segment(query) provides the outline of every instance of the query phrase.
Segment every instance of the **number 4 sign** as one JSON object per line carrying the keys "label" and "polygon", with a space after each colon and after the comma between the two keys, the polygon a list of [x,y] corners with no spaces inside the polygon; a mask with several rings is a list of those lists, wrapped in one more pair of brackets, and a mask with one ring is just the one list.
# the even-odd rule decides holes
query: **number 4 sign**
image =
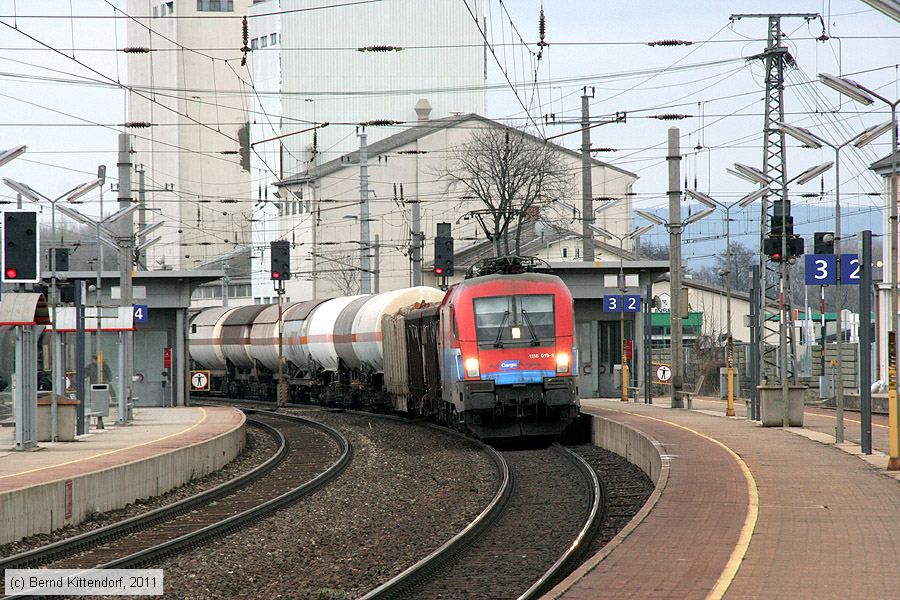
{"label": "number 4 sign", "polygon": [[135,322],[140,323],[146,323],[149,317],[147,305],[134,305],[134,309],[133,316]]}

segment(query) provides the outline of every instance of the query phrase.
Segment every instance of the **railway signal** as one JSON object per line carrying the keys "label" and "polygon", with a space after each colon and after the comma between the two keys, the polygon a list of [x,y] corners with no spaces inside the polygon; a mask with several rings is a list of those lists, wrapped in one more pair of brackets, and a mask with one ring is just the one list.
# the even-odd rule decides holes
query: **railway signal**
{"label": "railway signal", "polygon": [[39,249],[39,233],[37,225],[37,213],[33,211],[6,211],[3,217],[2,281],[8,283],[36,283],[40,281]]}
{"label": "railway signal", "polygon": [[290,242],[283,240],[271,242],[270,246],[271,260],[270,277],[272,280],[281,281],[291,279],[290,252]]}
{"label": "railway signal", "polygon": [[437,228],[437,234],[435,238],[434,259],[434,274],[445,277],[454,275],[454,241],[452,237],[450,223],[438,223]]}

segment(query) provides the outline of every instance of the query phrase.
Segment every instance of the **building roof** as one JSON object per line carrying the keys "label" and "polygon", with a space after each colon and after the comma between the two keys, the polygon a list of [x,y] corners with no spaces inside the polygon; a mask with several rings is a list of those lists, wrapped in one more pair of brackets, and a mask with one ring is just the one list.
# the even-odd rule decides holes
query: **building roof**
{"label": "building roof", "polygon": [[[552,243],[569,239],[581,240],[581,235],[573,231],[542,221],[538,221],[530,218],[523,221],[520,245],[520,254],[527,256],[535,255]],[[454,263],[456,267],[468,267],[483,259],[493,257],[493,242],[485,239],[454,252]],[[621,256],[627,260],[634,260],[634,255],[626,251],[622,252],[619,248],[594,239],[595,247],[617,257]],[[514,232],[509,235],[514,236]]]}
{"label": "building roof", "polygon": [[[891,154],[888,155],[871,164],[870,169],[877,172],[883,171],[886,176],[891,166]],[[896,164],[900,166],[900,150],[898,150],[896,154]]]}
{"label": "building roof", "polygon": [[[719,295],[724,295],[728,292],[725,287],[692,278],[682,277],[682,283],[687,287],[705,291]],[[750,302],[750,295],[746,292],[733,289],[731,291],[732,298],[735,299]],[[659,277],[657,281],[669,281],[671,276],[667,273]]]}
{"label": "building roof", "polygon": [[[472,113],[459,115],[424,121],[398,133],[368,145],[367,154],[369,158],[400,148],[437,131],[454,127],[467,121],[476,120],[492,126],[508,129],[513,128],[491,119]],[[275,183],[279,187],[317,180],[346,167],[359,163],[359,151],[354,151],[322,164],[311,168],[304,172],[293,175]],[[580,153],[526,133],[525,135],[537,142],[550,144],[559,151],[580,158]],[[592,158],[592,165],[608,168],[638,179],[637,174]]]}

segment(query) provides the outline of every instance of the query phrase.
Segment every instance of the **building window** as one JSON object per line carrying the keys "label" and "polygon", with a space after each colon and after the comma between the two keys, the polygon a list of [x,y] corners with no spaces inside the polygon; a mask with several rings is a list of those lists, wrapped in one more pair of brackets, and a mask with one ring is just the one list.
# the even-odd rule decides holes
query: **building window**
{"label": "building window", "polygon": [[158,12],[160,7],[154,6],[152,8],[152,16],[155,18],[159,16]]}
{"label": "building window", "polygon": [[265,49],[268,45],[268,37],[264,35],[260,37],[260,47]]}
{"label": "building window", "polygon": [[273,46],[277,44],[278,37],[278,33],[273,33],[269,35],[270,39],[270,46],[271,44]]}
{"label": "building window", "polygon": [[197,0],[197,11],[202,12],[233,12],[234,8],[234,0]]}
{"label": "building window", "polygon": [[253,38],[251,41],[251,46],[250,44],[251,50],[256,50],[258,47],[258,38]]}
{"label": "building window", "polygon": [[562,250],[562,256],[563,258],[567,258],[568,252],[568,250],[565,246]]}
{"label": "building window", "polygon": [[163,6],[164,11],[160,11],[162,17],[164,12],[165,15],[170,15],[174,14],[174,1],[169,1],[171,2],[166,2]]}

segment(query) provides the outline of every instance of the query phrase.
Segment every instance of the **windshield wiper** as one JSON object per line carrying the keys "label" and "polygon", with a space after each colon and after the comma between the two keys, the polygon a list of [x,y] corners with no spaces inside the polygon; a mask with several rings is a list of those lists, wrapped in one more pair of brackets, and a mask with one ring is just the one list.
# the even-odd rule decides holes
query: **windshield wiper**
{"label": "windshield wiper", "polygon": [[506,310],[502,319],[498,327],[498,330],[494,345],[495,348],[502,348],[503,344],[501,341],[504,326],[509,316],[510,312],[509,310]]}
{"label": "windshield wiper", "polygon": [[523,317],[529,329],[532,339],[532,345],[536,346],[540,345],[540,340],[536,334],[530,319],[524,307],[521,311]]}

